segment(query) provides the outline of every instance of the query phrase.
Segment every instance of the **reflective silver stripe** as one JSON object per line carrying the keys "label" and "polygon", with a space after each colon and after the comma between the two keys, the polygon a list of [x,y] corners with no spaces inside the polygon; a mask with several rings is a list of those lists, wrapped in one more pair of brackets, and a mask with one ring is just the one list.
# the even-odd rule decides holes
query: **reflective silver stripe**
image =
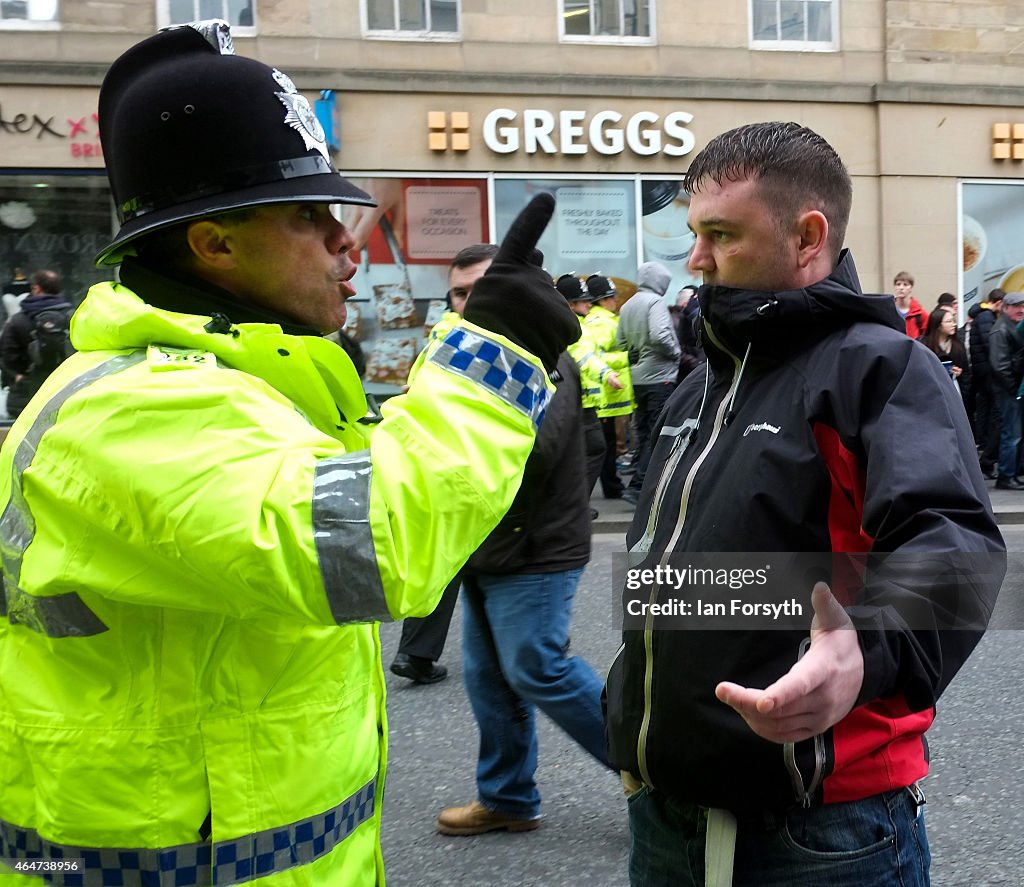
{"label": "reflective silver stripe", "polygon": [[464,328],[456,328],[449,333],[428,360],[447,370],[470,379],[493,393],[532,420],[535,426],[540,426],[549,397],[545,375],[539,368],[508,348],[489,338]]}
{"label": "reflective silver stripe", "polygon": [[117,356],[94,367],[72,380],[46,403],[18,445],[13,459],[10,498],[0,519],[0,561],[2,565],[4,594],[0,595],[0,614],[7,615],[12,624],[20,624],[50,637],[77,637],[95,635],[108,629],[89,609],[75,591],[53,596],[33,596],[19,587],[23,557],[35,534],[35,520],[23,496],[22,475],[32,463],[43,435],[56,424],[60,408],[75,394],[102,378],[127,369],[145,360],[145,351],[137,351],[126,355]]}
{"label": "reflective silver stripe", "polygon": [[622,409],[626,407],[631,406],[632,402],[631,400],[622,400],[607,403],[601,408],[605,410],[616,409]]}
{"label": "reflective silver stripe", "polygon": [[319,461],[315,469],[312,508],[313,533],[324,587],[333,617],[339,624],[368,621],[391,621],[377,561],[369,517],[370,491],[372,468],[369,451],[365,450]]}
{"label": "reflective silver stripe", "polygon": [[163,848],[94,848],[55,843],[42,838],[36,830],[17,826],[0,820],[0,859],[80,859],[84,861],[84,872],[48,872],[47,881],[57,885],[95,887],[117,884],[127,887],[196,887],[241,884],[313,862],[331,852],[360,825],[374,816],[376,777],[353,795],[324,813],[227,841],[196,843]]}

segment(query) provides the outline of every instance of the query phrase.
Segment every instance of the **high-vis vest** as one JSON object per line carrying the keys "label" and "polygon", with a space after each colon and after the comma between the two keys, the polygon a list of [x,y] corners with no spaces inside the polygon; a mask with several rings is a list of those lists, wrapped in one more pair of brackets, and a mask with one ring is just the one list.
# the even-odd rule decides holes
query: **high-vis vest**
{"label": "high-vis vest", "polygon": [[583,325],[600,356],[609,369],[616,372],[622,388],[617,390],[608,383],[607,373],[602,375],[601,386],[601,403],[598,409],[598,415],[603,418],[631,413],[635,407],[627,352],[615,349],[616,334],[620,318],[615,313],[595,304],[583,319]]}
{"label": "high-vis vest", "polygon": [[[84,880],[56,873],[54,884],[199,885],[367,885],[384,883],[378,828],[386,757],[385,694],[377,621],[430,613],[445,585],[510,506],[551,389],[540,363],[505,339],[464,322],[433,343],[408,394],[388,400],[370,439],[357,421],[367,410],[361,386],[349,359],[329,340],[283,334],[275,324],[239,324],[226,333],[205,331],[206,318],[157,310],[119,284],[94,286],[71,322],[76,353],[50,377],[14,426],[0,453],[0,551],[4,579],[0,605],[0,857],[85,859]],[[1,883],[42,883],[4,871]]]}
{"label": "high-vis vest", "polygon": [[611,370],[599,355],[599,351],[583,321],[580,317],[581,329],[580,338],[568,347],[568,353],[577,364],[580,370],[582,394],[582,404],[585,409],[600,407],[603,399],[602,390],[602,378]]}

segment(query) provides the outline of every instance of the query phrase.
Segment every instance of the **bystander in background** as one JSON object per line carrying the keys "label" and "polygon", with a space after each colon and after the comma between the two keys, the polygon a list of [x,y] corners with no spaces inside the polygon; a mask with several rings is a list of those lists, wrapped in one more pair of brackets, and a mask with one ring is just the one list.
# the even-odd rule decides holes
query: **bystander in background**
{"label": "bystander in background", "polygon": [[927,330],[927,316],[924,309],[912,294],[914,283],[914,278],[909,272],[901,271],[895,275],[893,282],[895,303],[898,311],[905,323],[905,330],[907,335],[914,339],[920,339]]}
{"label": "bystander in background", "polygon": [[633,462],[633,475],[623,495],[629,501],[635,504],[643,484],[652,448],[652,431],[662,409],[675,387],[678,376],[681,349],[664,296],[671,281],[671,272],[658,262],[646,262],[637,271],[638,291],[620,308],[620,323],[616,338],[617,347],[627,351],[632,375],[635,402],[634,425],[636,432],[636,456]]}
{"label": "bystander in background", "polygon": [[9,381],[6,408],[9,419],[17,418],[45,380],[72,351],[69,330],[73,307],[61,294],[61,277],[53,270],[40,270],[31,275],[29,295],[21,301],[19,310],[11,315],[0,334],[0,359],[4,376]]}

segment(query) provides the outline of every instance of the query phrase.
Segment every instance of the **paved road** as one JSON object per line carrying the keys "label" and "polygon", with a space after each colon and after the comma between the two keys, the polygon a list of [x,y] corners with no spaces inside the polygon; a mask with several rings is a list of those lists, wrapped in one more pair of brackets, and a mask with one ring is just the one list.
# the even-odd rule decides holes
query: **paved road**
{"label": "paved road", "polygon": [[[439,685],[420,687],[388,674],[391,758],[383,821],[383,844],[389,887],[440,887],[447,884],[492,887],[620,887],[627,884],[628,835],[624,801],[616,779],[605,772],[541,715],[538,782],[544,799],[544,822],[538,831],[515,835],[500,833],[469,838],[442,837],[434,832],[434,817],[442,807],[472,800],[477,733],[461,682],[460,613],[457,609],[444,659],[453,676]],[[932,773],[925,782],[928,828],[933,851],[933,887],[1019,887],[1024,883],[1024,755],[1020,751],[1023,724],[1021,678],[1024,673],[1024,631],[1005,629],[990,632],[940,702],[937,724],[931,731]],[[572,648],[603,674],[618,647],[618,635],[609,629],[612,602],[611,555],[623,546],[621,535],[595,535],[595,553],[581,584],[573,621]],[[1024,629],[1024,556],[1017,555],[997,608],[995,623]],[[1024,526],[1003,528],[1011,551],[1024,552]],[[385,662],[389,661],[398,640],[398,625],[382,627]]]}

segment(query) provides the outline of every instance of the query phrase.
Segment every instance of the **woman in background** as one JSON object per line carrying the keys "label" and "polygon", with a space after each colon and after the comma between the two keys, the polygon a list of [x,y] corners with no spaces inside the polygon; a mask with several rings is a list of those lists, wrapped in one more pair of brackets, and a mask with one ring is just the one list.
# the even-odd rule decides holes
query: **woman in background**
{"label": "woman in background", "polygon": [[969,363],[965,347],[957,336],[956,317],[955,311],[949,305],[940,305],[929,315],[927,331],[922,341],[943,363],[953,382],[958,388],[964,398],[969,388]]}

